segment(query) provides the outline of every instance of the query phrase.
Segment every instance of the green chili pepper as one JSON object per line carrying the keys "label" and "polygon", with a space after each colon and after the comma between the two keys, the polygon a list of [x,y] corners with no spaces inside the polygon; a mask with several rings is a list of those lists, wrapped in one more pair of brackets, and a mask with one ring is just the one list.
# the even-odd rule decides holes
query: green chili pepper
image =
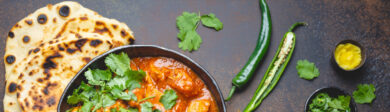
{"label": "green chili pepper", "polygon": [[232,96],[236,89],[236,88],[240,88],[244,86],[249,80],[251,78],[252,78],[256,68],[258,67],[259,63],[266,53],[270,42],[270,38],[272,26],[272,23],[269,9],[265,0],[259,0],[260,2],[261,16],[261,27],[256,47],[252,53],[244,67],[241,70],[233,79],[232,82],[233,85],[228,97],[225,99],[226,101],[230,100]]}
{"label": "green chili pepper", "polygon": [[295,46],[295,34],[291,31],[296,27],[301,25],[305,25],[307,23],[303,23],[299,22],[292,25],[289,30],[284,36],[273,59],[268,68],[263,78],[254,95],[249,103],[243,112],[251,112],[255,110],[261,103],[266,96],[270,93],[275,86],[279,80],[291,57]]}

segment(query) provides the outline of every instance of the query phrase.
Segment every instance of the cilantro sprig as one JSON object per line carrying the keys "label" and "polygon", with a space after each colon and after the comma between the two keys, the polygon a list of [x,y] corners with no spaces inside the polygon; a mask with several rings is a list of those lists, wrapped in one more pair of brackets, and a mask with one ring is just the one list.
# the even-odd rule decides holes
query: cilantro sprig
{"label": "cilantro sprig", "polygon": [[189,51],[198,50],[202,42],[202,38],[200,36],[196,31],[197,28],[200,23],[201,22],[204,26],[212,28],[218,31],[222,29],[223,27],[223,23],[214,15],[216,14],[211,13],[207,15],[200,15],[199,11],[198,14],[194,13],[190,13],[185,11],[181,15],[176,18],[176,23],[178,30],[179,28],[179,32],[177,35],[181,42],[179,42],[178,47],[185,51],[187,50]]}
{"label": "cilantro sprig", "polygon": [[[130,91],[136,88],[140,88],[140,83],[146,75],[144,71],[140,70],[136,71],[130,69],[130,59],[124,52],[117,54],[110,54],[106,57],[104,61],[108,68],[108,70],[94,69],[88,69],[84,74],[86,78],[88,83],[82,82],[80,86],[73,91],[72,95],[67,97],[67,103],[73,105],[81,103],[81,111],[95,111],[103,107],[107,107],[115,104],[117,99],[126,100],[130,100],[137,101],[137,97]],[[120,108],[118,112],[133,112],[137,109],[128,109]],[[117,75],[113,75],[114,72]]]}

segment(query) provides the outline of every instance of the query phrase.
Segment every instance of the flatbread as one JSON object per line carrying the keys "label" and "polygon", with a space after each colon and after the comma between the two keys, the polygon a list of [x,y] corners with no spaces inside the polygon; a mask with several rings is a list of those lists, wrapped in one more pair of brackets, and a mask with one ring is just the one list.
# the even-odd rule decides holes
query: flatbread
{"label": "flatbread", "polygon": [[[61,35],[65,35],[72,32],[86,32],[97,33],[119,41],[130,43],[134,40],[133,33],[127,25],[116,20],[112,19],[105,18],[101,16],[95,12],[89,9],[83,7],[76,2],[66,1],[57,4],[53,6],[50,4],[45,7],[39,9],[33,13],[26,17],[20,21],[10,30],[6,45],[5,54],[4,58],[6,71],[8,71],[13,68],[14,64],[19,62],[31,52],[29,48],[34,48],[40,46],[45,42],[53,43],[60,42],[52,39],[58,39]],[[59,15],[60,9],[65,6],[69,6],[69,15],[66,17]],[[39,22],[40,15],[45,15],[46,20],[43,24]],[[10,75],[6,73],[6,80],[8,77]],[[8,60],[12,60],[12,56],[14,61],[7,62]]]}
{"label": "flatbread", "polygon": [[[104,18],[93,11],[83,7],[79,3],[66,1],[53,5],[49,5],[36,11],[20,21],[12,28],[7,39],[5,56],[4,56],[6,72],[6,92],[3,100],[5,112],[34,111],[55,111],[61,94],[64,88],[77,72],[92,58],[114,47],[129,44],[134,41],[133,32],[128,28],[126,24],[117,21],[113,19]],[[67,16],[59,14],[59,10],[64,6],[68,6],[69,12]],[[47,20],[43,25],[41,20],[37,19],[42,14],[46,15]],[[55,57],[54,60],[49,60],[50,56]],[[54,62],[56,66],[51,66]],[[48,58],[50,63],[48,64]]]}

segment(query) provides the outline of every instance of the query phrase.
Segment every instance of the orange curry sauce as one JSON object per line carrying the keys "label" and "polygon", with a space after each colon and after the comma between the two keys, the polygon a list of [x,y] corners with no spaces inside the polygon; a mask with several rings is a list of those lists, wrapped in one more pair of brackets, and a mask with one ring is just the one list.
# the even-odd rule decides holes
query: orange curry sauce
{"label": "orange curry sauce", "polygon": [[[115,104],[111,106],[104,109],[105,112],[109,112],[111,108],[112,109],[120,107],[125,107],[138,108],[139,112],[141,109],[140,104],[147,101],[153,104],[153,110],[158,109],[164,112],[218,112],[218,108],[216,103],[207,87],[199,77],[189,68],[180,62],[170,58],[162,57],[142,57],[138,58],[133,58],[131,61],[130,66],[132,70],[142,70],[146,72],[146,76],[141,84],[141,88],[137,88],[131,91],[136,95],[138,100],[148,97],[156,96],[141,102],[117,100]],[[165,90],[169,90],[170,89],[175,90],[178,96],[176,103],[171,109],[165,110],[163,104],[159,102],[160,98]],[[97,112],[103,111],[102,109],[98,109]],[[78,110],[79,108],[73,110]]]}

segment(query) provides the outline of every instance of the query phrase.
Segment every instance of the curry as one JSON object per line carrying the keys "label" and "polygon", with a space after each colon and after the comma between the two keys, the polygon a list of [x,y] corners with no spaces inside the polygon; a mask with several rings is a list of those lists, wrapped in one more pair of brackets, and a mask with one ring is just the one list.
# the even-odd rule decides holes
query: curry
{"label": "curry", "polygon": [[[145,75],[140,82],[140,86],[136,88],[132,89],[127,89],[123,91],[125,95],[126,94],[132,95],[138,100],[124,100],[120,97],[114,100],[110,106],[99,106],[99,101],[88,108],[88,110],[94,110],[97,112],[111,112],[113,111],[118,112],[124,108],[133,109],[133,111],[125,111],[128,112],[138,111],[141,112],[148,112],[145,108],[146,103],[150,103],[151,110],[157,111],[168,112],[217,112],[218,108],[216,103],[211,93],[206,86],[202,80],[198,77],[196,73],[186,66],[180,62],[170,58],[162,57],[140,57],[138,58],[134,58],[130,60],[129,65],[130,70],[137,71],[141,71],[145,73]],[[162,98],[167,90],[171,90],[176,94],[175,101],[172,101],[174,105],[173,105],[167,109],[166,105],[162,103]],[[83,109],[83,106],[87,104],[84,101],[82,105],[79,101],[74,108],[70,109],[71,112],[77,112]],[[120,76],[114,70],[113,79]],[[108,100],[104,100],[100,102],[111,102]],[[109,81],[104,85],[108,85],[111,83]],[[68,96],[68,104],[69,102],[71,96]],[[83,93],[77,93],[73,95],[81,94]],[[116,97],[113,93],[112,97]],[[87,78],[88,79],[87,73],[85,74]],[[91,84],[84,84],[91,86]],[[87,82],[90,83],[91,79]],[[109,66],[108,68],[113,68]],[[94,73],[92,69],[92,73]],[[99,95],[98,93],[95,95]]]}

